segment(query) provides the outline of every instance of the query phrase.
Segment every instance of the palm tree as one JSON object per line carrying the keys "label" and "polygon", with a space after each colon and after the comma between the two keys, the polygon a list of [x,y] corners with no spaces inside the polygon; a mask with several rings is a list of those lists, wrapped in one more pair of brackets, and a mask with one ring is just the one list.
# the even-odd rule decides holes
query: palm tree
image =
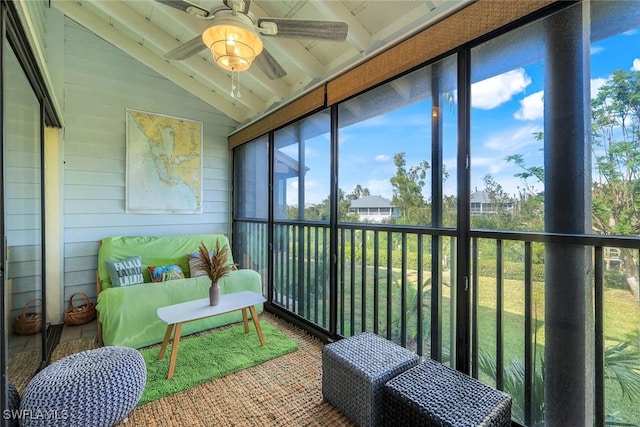
{"label": "palm tree", "polygon": [[[620,387],[623,397],[634,403],[640,398],[640,349],[639,345],[640,331],[629,337],[626,341],[607,346],[604,350],[604,373],[606,379],[615,381]],[[522,363],[519,359],[512,359],[504,368],[504,385],[503,390],[512,396],[523,396],[525,372]],[[540,358],[540,370],[534,367],[533,384],[533,390],[534,410],[532,422],[533,426],[544,425],[544,361]],[[486,375],[495,380],[497,367],[494,359],[488,354],[480,352],[478,359],[478,367]],[[515,418],[524,419],[524,403],[521,399],[513,398],[513,413]],[[620,418],[615,414],[607,414],[607,420],[617,422],[611,425],[637,425],[635,424],[619,424]]]}

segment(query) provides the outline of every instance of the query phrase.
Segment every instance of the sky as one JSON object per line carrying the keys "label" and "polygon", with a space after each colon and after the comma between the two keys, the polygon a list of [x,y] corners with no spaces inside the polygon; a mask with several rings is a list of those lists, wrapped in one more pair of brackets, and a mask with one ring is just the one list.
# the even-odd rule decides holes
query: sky
{"label": "sky", "polygon": [[[490,173],[508,194],[516,194],[523,183],[514,175],[522,170],[507,162],[504,157],[513,154],[521,154],[528,166],[543,166],[542,142],[534,140],[533,133],[543,131],[544,63],[540,61],[505,71],[473,84],[471,95],[471,190],[484,188],[483,177]],[[391,199],[394,192],[389,180],[395,173],[394,154],[405,152],[406,168],[414,167],[424,160],[431,161],[430,131],[431,102],[426,99],[339,129],[339,187],[350,194],[357,184],[369,189],[371,194]],[[591,96],[594,96],[615,70],[640,71],[640,31],[631,31],[591,44]],[[327,198],[329,191],[329,134],[306,140],[305,157],[307,172],[305,178],[305,205],[316,204]],[[444,194],[453,195],[456,190],[456,146],[457,140],[454,95],[452,100],[442,108],[443,122],[443,162],[449,175],[444,182]],[[297,180],[288,180],[287,205],[297,205]],[[353,112],[366,107],[356,98],[340,106]],[[297,146],[289,146],[281,150],[290,156],[297,159]],[[430,175],[423,191],[426,200],[430,198]],[[539,191],[544,190],[541,183],[529,181]],[[398,81],[398,91],[402,93],[402,82]]]}

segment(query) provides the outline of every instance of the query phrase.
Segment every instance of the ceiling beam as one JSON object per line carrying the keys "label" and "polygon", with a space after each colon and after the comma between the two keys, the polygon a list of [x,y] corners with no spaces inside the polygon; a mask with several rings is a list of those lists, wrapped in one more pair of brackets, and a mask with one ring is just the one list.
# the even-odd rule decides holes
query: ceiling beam
{"label": "ceiling beam", "polygon": [[441,1],[436,10],[432,1],[424,2],[411,13],[400,18],[371,36],[374,43],[383,40],[391,40],[383,46],[387,47],[398,42],[398,38],[407,38],[410,33],[416,33],[441,20],[455,11],[476,0],[460,0],[456,2]]}
{"label": "ceiling beam", "polygon": [[[157,49],[155,53],[163,59],[162,55],[180,45],[178,42],[157,26],[134,11],[123,2],[99,0],[90,3],[135,34],[143,38]],[[178,68],[185,67],[189,70],[189,74],[196,74],[207,84],[211,86],[216,93],[229,98],[231,102],[244,105],[248,109],[254,111],[263,111],[265,107],[265,102],[253,93],[244,93],[242,98],[232,98],[229,94],[231,83],[230,76],[224,72],[216,65],[211,64],[196,55],[184,60],[172,63]]]}
{"label": "ceiling beam", "polygon": [[[163,5],[155,0],[146,0],[147,3],[152,5],[151,13],[144,17],[153,21],[158,13],[175,24],[171,31],[166,31],[172,36],[184,43],[203,32],[210,24],[210,19],[202,19],[187,13],[183,13],[171,7]],[[136,9],[142,6],[134,1],[132,8]],[[180,34],[181,31],[186,34]],[[181,37],[177,37],[179,34]]]}
{"label": "ceiling beam", "polygon": [[[325,66],[298,42],[294,39],[282,38],[277,38],[278,42],[270,45],[269,50],[277,60],[283,57],[288,57],[293,64],[305,74],[314,78],[324,75],[325,71]],[[258,4],[252,2],[250,7],[253,14],[258,17],[267,17],[266,12],[260,8]],[[266,35],[265,39],[270,38]]]}
{"label": "ceiling beam", "polygon": [[337,1],[315,0],[311,0],[311,4],[322,13],[326,15],[332,20],[346,21],[349,27],[347,36],[347,40],[354,45],[358,51],[362,52],[370,48],[372,43],[371,35],[366,29],[344,5],[341,1]]}
{"label": "ceiling beam", "polygon": [[202,84],[191,78],[162,58],[151,52],[145,47],[135,42],[108,23],[98,18],[85,7],[75,2],[59,0],[52,0],[53,6],[75,21],[84,26],[99,36],[150,68],[205,102],[240,123],[246,120],[250,115],[247,111],[229,102]]}

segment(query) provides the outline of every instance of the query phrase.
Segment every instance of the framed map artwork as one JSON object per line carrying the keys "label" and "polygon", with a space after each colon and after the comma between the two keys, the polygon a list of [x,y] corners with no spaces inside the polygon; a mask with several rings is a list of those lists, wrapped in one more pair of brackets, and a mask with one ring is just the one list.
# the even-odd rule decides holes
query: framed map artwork
{"label": "framed map artwork", "polygon": [[133,213],[202,213],[202,144],[203,126],[201,122],[152,113],[126,109],[126,211]]}

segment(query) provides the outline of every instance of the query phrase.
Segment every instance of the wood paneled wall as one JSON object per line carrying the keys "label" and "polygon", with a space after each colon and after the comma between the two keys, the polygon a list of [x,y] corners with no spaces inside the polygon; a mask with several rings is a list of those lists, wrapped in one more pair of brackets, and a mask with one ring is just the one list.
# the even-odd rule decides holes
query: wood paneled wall
{"label": "wood paneled wall", "polygon": [[[66,301],[73,292],[81,291],[95,298],[95,275],[99,239],[115,235],[164,235],[217,232],[230,233],[230,191],[231,193],[230,154],[227,144],[227,135],[237,126],[235,122],[68,18],[65,18],[64,79],[64,224],[64,297]],[[125,212],[126,152],[125,129],[125,108],[134,109],[190,119],[203,122],[203,213],[178,215],[164,214],[133,214]]]}

